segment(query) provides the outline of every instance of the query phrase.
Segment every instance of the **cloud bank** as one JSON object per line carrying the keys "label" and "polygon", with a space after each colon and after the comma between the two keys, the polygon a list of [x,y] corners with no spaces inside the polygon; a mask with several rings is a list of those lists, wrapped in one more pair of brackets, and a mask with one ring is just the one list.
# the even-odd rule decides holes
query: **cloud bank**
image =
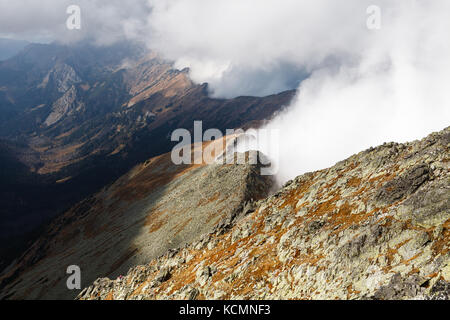
{"label": "cloud bank", "polygon": [[[278,149],[263,142],[263,151],[280,163],[279,180],[283,182],[303,172],[329,166],[360,150],[388,141],[403,141],[420,138],[432,131],[443,129],[449,121],[450,45],[447,34],[450,29],[450,2],[446,0],[345,0],[157,0],[113,1],[91,0],[68,1],[64,0],[18,1],[0,0],[0,34],[47,37],[71,42],[88,37],[100,44],[107,44],[123,38],[142,40],[181,69],[189,66],[192,79],[198,83],[209,82],[212,96],[221,97],[232,97],[240,95],[266,95],[289,89],[298,88],[297,96],[288,108],[268,124],[267,129],[278,129],[281,139]],[[80,33],[65,30],[65,8],[70,4],[78,4],[82,10],[83,25]],[[371,4],[381,8],[381,29],[369,30],[366,24],[369,17],[366,11]]]}
{"label": "cloud bank", "polygon": [[304,172],[327,167],[361,150],[390,141],[402,142],[421,138],[433,131],[440,130],[449,125],[450,115],[450,91],[447,87],[450,82],[450,44],[446,39],[450,24],[449,16],[450,3],[443,1],[409,1],[393,6],[387,2],[382,2],[383,21],[381,29],[375,32],[362,31],[358,33],[350,32],[355,36],[346,43],[346,56],[353,56],[355,59],[337,59],[337,63],[320,67],[312,71],[311,76],[300,85],[297,96],[287,111],[279,115],[263,129],[268,130],[279,130],[279,145],[275,146],[262,139],[262,148],[279,166],[278,179],[281,184]]}
{"label": "cloud bank", "polygon": [[[151,9],[147,0],[124,1],[120,0],[38,0],[0,0],[0,37],[23,39],[36,42],[43,42],[60,41],[66,43],[71,43],[82,40],[89,39],[101,45],[108,45],[116,41],[134,37],[136,28],[144,28]],[[81,9],[81,30],[67,30],[66,21],[69,16],[66,11],[70,5],[78,5]]]}
{"label": "cloud bank", "polygon": [[348,45],[357,46],[354,50],[363,50],[362,43],[352,41],[363,36],[366,17],[365,12],[366,7],[359,1],[345,1],[344,5],[335,1],[271,0],[175,0],[167,1],[149,0],[153,9],[147,24],[152,45],[165,56],[175,61],[178,68],[187,67],[191,68],[191,77],[198,82],[209,82],[214,96],[229,97],[248,94],[261,95],[294,88],[315,69],[326,64],[333,64],[336,59],[343,60],[355,58]]}

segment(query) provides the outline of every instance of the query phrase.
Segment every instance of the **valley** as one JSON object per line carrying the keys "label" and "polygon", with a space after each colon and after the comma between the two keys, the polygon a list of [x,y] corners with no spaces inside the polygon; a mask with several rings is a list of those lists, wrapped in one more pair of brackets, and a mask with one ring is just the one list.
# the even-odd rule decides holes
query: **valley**
{"label": "valley", "polygon": [[[29,241],[34,239],[33,232],[53,219],[76,203],[114,181],[138,163],[171,150],[174,144],[170,140],[170,133],[177,128],[193,129],[194,120],[202,120],[205,128],[217,128],[221,130],[257,125],[271,116],[289,103],[295,93],[290,91],[267,97],[238,97],[234,99],[215,99],[209,97],[207,84],[196,85],[189,79],[188,70],[174,70],[171,65],[141,45],[130,43],[121,43],[108,47],[99,47],[82,43],[72,47],[55,44],[31,44],[16,56],[0,63],[0,126],[0,140],[5,160],[1,159],[0,172],[3,178],[0,183],[0,197],[1,243],[17,244],[23,250]],[[18,253],[16,246],[2,245],[0,268],[5,267]]]}

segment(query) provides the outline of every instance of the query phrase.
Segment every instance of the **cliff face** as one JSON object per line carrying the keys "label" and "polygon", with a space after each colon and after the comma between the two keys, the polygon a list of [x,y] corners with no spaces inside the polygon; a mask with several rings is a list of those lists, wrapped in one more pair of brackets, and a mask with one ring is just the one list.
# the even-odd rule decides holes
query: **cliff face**
{"label": "cliff face", "polygon": [[388,299],[410,299],[415,298],[450,299],[450,261],[450,127],[420,141],[404,144],[391,143],[364,151],[327,169],[305,174],[288,183],[277,193],[265,199],[253,203],[253,209],[242,212],[239,219],[220,224],[202,238],[151,261],[147,264],[132,268],[125,277],[115,280],[103,278],[97,280],[79,295],[79,299]]}

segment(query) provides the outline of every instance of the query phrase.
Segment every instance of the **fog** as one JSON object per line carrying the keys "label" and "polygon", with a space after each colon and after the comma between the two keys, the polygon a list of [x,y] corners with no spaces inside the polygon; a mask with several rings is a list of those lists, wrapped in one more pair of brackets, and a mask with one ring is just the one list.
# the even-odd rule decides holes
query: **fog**
{"label": "fog", "polygon": [[[68,44],[88,39],[100,45],[108,45],[117,41],[136,37],[135,28],[143,28],[151,10],[147,0],[134,0],[130,1],[112,0],[0,0],[0,37],[18,39],[44,43],[56,41]],[[81,30],[69,30],[66,26],[66,22],[69,16],[66,11],[70,5],[78,5],[81,10]]]}
{"label": "fog", "polygon": [[[348,43],[348,52],[358,58],[345,61],[339,60],[337,65],[324,66],[313,71],[310,77],[300,85],[297,96],[287,110],[278,116],[263,129],[268,131],[279,130],[280,137],[278,146],[269,145],[265,140],[261,141],[261,148],[278,163],[278,181],[282,183],[302,173],[327,167],[351,155],[367,148],[391,141],[402,142],[421,138],[434,131],[441,130],[449,125],[450,115],[450,91],[447,87],[450,82],[450,47],[447,33],[450,28],[449,12],[450,7],[448,2],[440,1],[424,2],[413,1],[398,6],[384,16],[381,29],[373,33],[367,33],[363,39],[355,38]],[[365,43],[361,47],[358,43]]]}

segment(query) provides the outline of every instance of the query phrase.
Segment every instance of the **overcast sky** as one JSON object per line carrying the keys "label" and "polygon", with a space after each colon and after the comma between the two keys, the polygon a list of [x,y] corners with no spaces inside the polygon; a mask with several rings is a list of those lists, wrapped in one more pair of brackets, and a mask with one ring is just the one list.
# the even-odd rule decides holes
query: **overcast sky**
{"label": "overcast sky", "polygon": [[[127,35],[127,29],[132,29],[134,24],[139,23],[147,19],[150,12],[150,6],[147,0],[132,0],[128,1],[114,0],[0,0],[0,36],[40,42],[58,40],[68,42],[82,39],[86,37],[94,38],[100,43],[108,43],[122,38]],[[69,31],[66,26],[66,21],[69,16],[66,11],[70,5],[78,5],[81,9],[82,29]]]}
{"label": "overcast sky", "polygon": [[[177,68],[189,67],[192,79],[199,83],[208,82],[215,97],[232,97],[240,95],[265,95],[298,87],[298,96],[287,111],[270,123],[269,128],[279,128],[284,142],[279,144],[283,164],[280,179],[285,180],[303,171],[323,167],[363,149],[389,140],[404,141],[417,138],[448,125],[450,93],[450,45],[448,34],[450,27],[450,1],[445,0],[240,0],[14,0],[0,0],[0,36],[42,41],[58,40],[68,42],[89,38],[102,46],[124,38],[141,40],[164,57],[174,61]],[[65,26],[67,5],[80,5],[82,22],[81,30],[68,30]],[[370,5],[377,5],[381,14],[380,29],[369,29],[366,22],[373,16],[366,12]],[[266,152],[276,157],[276,152],[268,148]]]}

